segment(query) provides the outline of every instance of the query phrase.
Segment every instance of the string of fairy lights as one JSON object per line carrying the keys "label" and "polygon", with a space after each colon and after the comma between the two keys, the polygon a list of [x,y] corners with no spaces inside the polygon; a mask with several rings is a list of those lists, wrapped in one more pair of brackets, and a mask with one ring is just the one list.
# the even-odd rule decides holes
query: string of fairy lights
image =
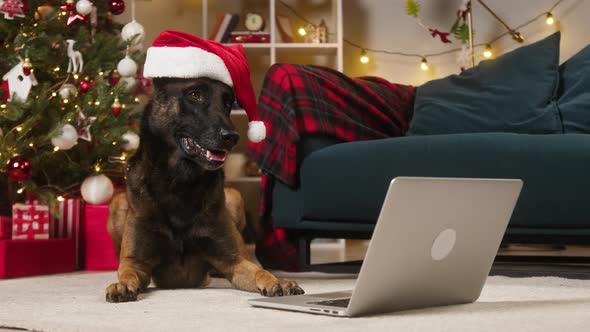
{"label": "string of fairy lights", "polygon": [[[419,65],[421,70],[426,71],[430,70],[428,59],[465,51],[465,47],[459,47],[435,53],[423,54],[370,48],[351,41],[347,38],[343,38],[343,42],[360,50],[359,61],[365,65],[371,61],[370,53],[377,54],[383,54],[401,57],[416,58],[420,60]],[[557,6],[561,4],[564,0],[557,0],[548,10],[541,13],[512,29],[505,32],[486,42],[482,43],[474,44],[472,48],[483,48],[482,54],[484,58],[488,59],[494,56],[494,53],[492,45],[504,37],[516,33],[522,37],[522,34],[517,31],[536,22],[541,18],[545,18],[545,22],[547,26],[553,26],[556,21],[553,12]],[[280,0],[278,2],[293,13],[297,17],[308,25],[316,26],[311,22],[300,14],[292,7],[287,4],[284,1]],[[307,32],[303,26],[297,29],[299,35],[304,36]]]}

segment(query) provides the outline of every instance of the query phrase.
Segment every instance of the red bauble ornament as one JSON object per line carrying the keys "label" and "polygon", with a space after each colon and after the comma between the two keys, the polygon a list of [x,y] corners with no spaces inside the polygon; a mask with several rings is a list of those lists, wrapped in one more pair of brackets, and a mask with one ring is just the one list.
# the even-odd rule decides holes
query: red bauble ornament
{"label": "red bauble ornament", "polygon": [[110,82],[111,86],[113,86],[117,84],[120,80],[121,77],[120,76],[116,70],[114,70],[110,78]]}
{"label": "red bauble ornament", "polygon": [[118,98],[115,98],[114,102],[112,105],[112,112],[113,116],[118,117],[121,111],[122,106]]}
{"label": "red bauble ornament", "polygon": [[119,15],[123,13],[125,9],[125,4],[123,0],[109,0],[109,8],[110,12],[114,15]]}
{"label": "red bauble ornament", "polygon": [[70,27],[73,23],[80,22],[87,22],[87,16],[85,15],[81,15],[76,12],[76,6],[73,0],[68,0],[66,4],[60,7],[64,11],[68,12],[68,17],[66,25]]}
{"label": "red bauble ornament", "polygon": [[23,73],[25,76],[29,76],[31,74],[32,70],[33,67],[31,62],[29,58],[27,56],[24,61],[22,65]]}
{"label": "red bauble ornament", "polygon": [[27,158],[20,156],[15,156],[9,160],[6,166],[6,170],[8,175],[11,180],[19,182],[25,181],[29,179],[32,174],[32,166],[30,162]]}
{"label": "red bauble ornament", "polygon": [[84,80],[79,83],[80,91],[84,93],[91,89],[93,86],[94,88],[94,82],[88,78],[85,78]]}

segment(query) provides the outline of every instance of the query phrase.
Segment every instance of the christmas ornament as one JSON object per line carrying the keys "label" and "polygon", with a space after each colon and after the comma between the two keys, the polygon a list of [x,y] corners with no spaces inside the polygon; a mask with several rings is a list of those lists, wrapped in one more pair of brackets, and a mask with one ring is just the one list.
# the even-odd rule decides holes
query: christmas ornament
{"label": "christmas ornament", "polygon": [[77,142],[78,136],[77,130],[73,126],[69,124],[65,124],[62,129],[62,133],[58,136],[52,138],[51,140],[52,144],[62,150],[68,150],[75,146]]}
{"label": "christmas ornament", "polygon": [[135,132],[129,131],[122,135],[122,139],[128,142],[123,145],[123,147],[126,151],[130,151],[135,150],[139,147],[140,139],[140,138]]}
{"label": "christmas ornament", "polygon": [[118,98],[115,98],[115,99],[111,107],[113,116],[118,117],[121,111],[121,108],[122,106]]}
{"label": "christmas ornament", "polygon": [[85,15],[81,15],[76,12],[76,6],[74,2],[74,0],[67,0],[66,5],[59,7],[64,11],[68,12],[68,17],[66,25],[69,26],[78,21],[81,22],[85,22],[87,19]]}
{"label": "christmas ornament", "polygon": [[119,15],[123,13],[125,9],[125,2],[122,0],[109,0],[109,11],[114,15]]}
{"label": "christmas ornament", "polygon": [[20,182],[28,180],[32,174],[32,166],[29,160],[22,156],[15,156],[9,160],[6,166],[6,171],[10,179],[14,181]]}
{"label": "christmas ornament", "polygon": [[76,10],[79,14],[83,15],[87,15],[91,13],[93,6],[93,5],[90,1],[86,0],[79,0],[76,4]]}
{"label": "christmas ornament", "polygon": [[23,9],[24,5],[21,0],[2,0],[4,1],[0,1],[0,13],[4,13],[4,18],[9,20],[13,20],[15,16],[18,17],[24,17],[25,15]]}
{"label": "christmas ornament", "polygon": [[87,141],[90,142],[92,141],[92,137],[91,135],[90,128],[93,123],[97,118],[98,117],[86,117],[84,113],[81,110],[78,114],[77,119],[78,131],[77,133],[79,138]]}
{"label": "christmas ornament", "polygon": [[0,84],[0,89],[4,90],[2,95],[0,95],[0,99],[4,102],[7,102],[10,97],[10,92],[8,82],[9,81],[5,80]]}
{"label": "christmas ornament", "polygon": [[111,76],[109,81],[110,81],[111,86],[113,86],[117,84],[120,80],[120,75],[119,75],[117,70],[114,70]]}
{"label": "christmas ornament", "polygon": [[120,81],[119,80],[119,84],[125,84],[125,86],[124,91],[128,93],[132,92],[136,87],[136,79],[133,77],[122,77]]}
{"label": "christmas ornament", "polygon": [[38,7],[37,8],[34,15],[34,17],[37,21],[38,20],[49,17],[50,15],[54,13],[54,7],[50,5],[42,5]]}
{"label": "christmas ornament", "polygon": [[68,83],[62,86],[59,90],[59,94],[62,99],[69,99],[77,97],[78,91],[76,87],[72,84]]}
{"label": "christmas ornament", "polygon": [[87,203],[92,204],[104,204],[109,202],[114,192],[114,187],[111,180],[103,174],[99,174],[97,175],[92,175],[86,178],[83,182],[81,186],[81,193],[82,197]]}
{"label": "christmas ornament", "polygon": [[73,47],[75,43],[75,40],[70,39],[66,40],[68,46],[67,50],[67,54],[69,58],[68,68],[67,72],[69,73],[76,74],[82,72],[84,63],[81,52],[73,50]]}
{"label": "christmas ornament", "polygon": [[38,84],[36,79],[34,73],[31,72],[29,76],[25,75],[23,67],[23,61],[12,68],[9,72],[4,75],[2,79],[8,82],[8,89],[4,90],[10,93],[8,100],[13,100],[19,102],[25,102],[27,99],[32,87]]}
{"label": "christmas ornament", "polygon": [[123,40],[129,43],[132,42],[132,45],[136,45],[141,43],[144,39],[145,35],[145,31],[143,26],[134,20],[124,26],[121,31],[121,36]]}
{"label": "christmas ornament", "polygon": [[80,91],[84,93],[94,87],[94,82],[87,77],[79,83],[79,85]]}
{"label": "christmas ornament", "polygon": [[26,57],[22,65],[24,75],[27,76],[28,76],[31,74],[33,65],[28,57]]}
{"label": "christmas ornament", "polygon": [[117,66],[117,70],[121,76],[126,77],[134,76],[137,72],[138,66],[137,68],[137,63],[127,55],[124,59],[120,60]]}

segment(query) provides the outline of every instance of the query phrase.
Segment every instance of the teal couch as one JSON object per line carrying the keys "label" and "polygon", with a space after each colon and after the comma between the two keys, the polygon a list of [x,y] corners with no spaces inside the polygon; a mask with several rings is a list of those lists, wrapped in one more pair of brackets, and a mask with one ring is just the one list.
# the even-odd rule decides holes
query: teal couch
{"label": "teal couch", "polygon": [[506,241],[524,243],[590,243],[590,90],[590,45],[559,67],[559,32],[541,41],[520,48],[493,61],[482,61],[480,65],[461,74],[430,82],[418,87],[412,122],[407,136],[360,142],[340,142],[328,137],[316,136],[303,136],[297,151],[302,151],[298,169],[298,185],[295,189],[277,181],[273,188],[271,212],[274,226],[282,228],[298,240],[302,264],[309,267],[309,241],[321,237],[346,238],[369,238],[379,213],[389,182],[397,176],[499,178],[518,178],[525,182],[506,234]]}

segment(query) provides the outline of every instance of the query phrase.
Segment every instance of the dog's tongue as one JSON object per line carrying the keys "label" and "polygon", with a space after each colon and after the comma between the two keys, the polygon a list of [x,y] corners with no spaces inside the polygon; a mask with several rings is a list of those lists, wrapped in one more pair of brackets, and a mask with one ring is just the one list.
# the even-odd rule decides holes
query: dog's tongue
{"label": "dog's tongue", "polygon": [[214,151],[208,150],[207,149],[206,155],[207,153],[207,158],[211,160],[223,162],[226,158],[226,154],[228,154],[224,151],[218,151],[212,150]]}

